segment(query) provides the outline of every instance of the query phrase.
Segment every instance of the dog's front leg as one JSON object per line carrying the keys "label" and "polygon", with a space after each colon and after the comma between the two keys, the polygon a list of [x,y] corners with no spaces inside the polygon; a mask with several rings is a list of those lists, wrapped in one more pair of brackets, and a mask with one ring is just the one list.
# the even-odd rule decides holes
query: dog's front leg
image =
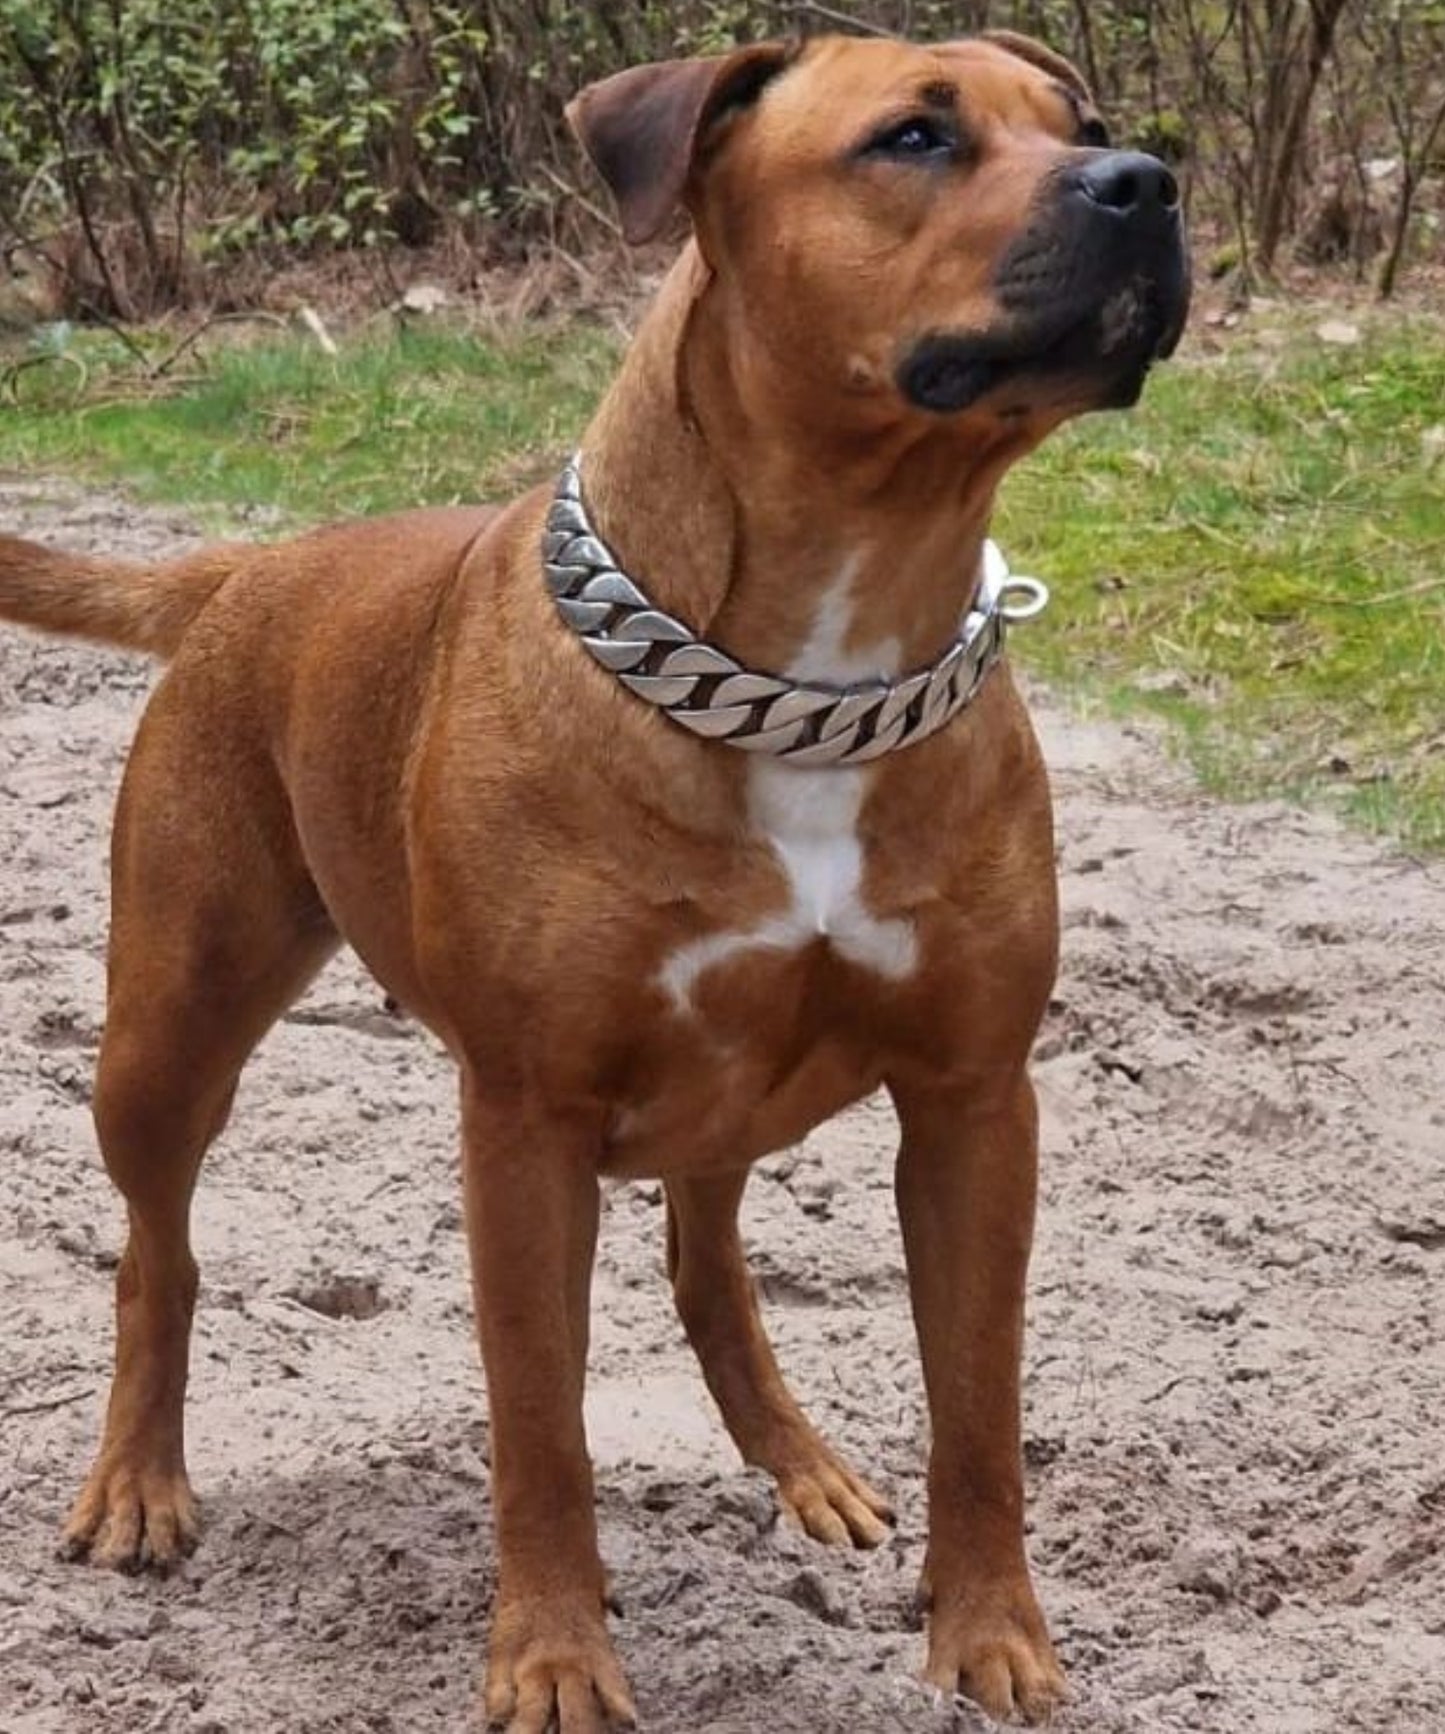
{"label": "dog's front leg", "polygon": [[540,1734],[553,1721],[563,1734],[593,1734],[611,1719],[632,1722],[631,1697],[605,1628],[605,1583],[599,1555],[583,1414],[590,1278],[598,1220],[598,1189],[593,1151],[581,1130],[558,1122],[527,1098],[487,1103],[470,1084],[463,1092],[465,1202],[478,1330],[487,1380],[491,1428],[491,1468],[499,1579],[490,1640],[486,1693],[487,1716],[516,1734]]}
{"label": "dog's front leg", "polygon": [[896,1186],[933,1433],[929,1472],[929,1536],[923,1590],[930,1603],[928,1678],[950,1693],[960,1688],[996,1716],[1046,1717],[1066,1690],[1029,1577],[1024,1549],[1020,1382],[1026,1273],[1031,1243],[1036,1190],[1037,1118],[1032,1088],[1023,1074],[987,1090],[893,1089],[903,1131]]}

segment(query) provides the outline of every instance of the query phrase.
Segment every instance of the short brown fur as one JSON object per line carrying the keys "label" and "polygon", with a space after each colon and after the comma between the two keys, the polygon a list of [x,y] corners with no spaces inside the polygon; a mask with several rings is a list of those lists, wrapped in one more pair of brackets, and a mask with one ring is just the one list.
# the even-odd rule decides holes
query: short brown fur
{"label": "short brown fur", "polygon": [[[1035,1109],[1025,1063],[1054,975],[1057,931],[1049,798],[1034,735],[1004,667],[962,720],[868,772],[858,825],[868,917],[907,926],[917,961],[893,980],[829,944],[752,948],[699,973],[685,1008],[662,985],[666,961],[692,942],[766,921],[791,895],[778,855],[749,822],[747,756],[686,736],[596,668],[557,621],[538,571],[545,487],[503,510],[437,511],[328,529],[275,548],[225,548],[145,571],[0,540],[0,614],[170,656],[128,763],[116,819],[108,1016],[94,1106],[105,1161],[129,1208],[130,1235],[117,1278],[117,1368],[100,1454],[67,1525],[72,1548],[107,1564],[167,1564],[196,1540],[181,1412],[196,1278],[187,1236],[190,1191],[250,1050],[342,938],[447,1046],[461,1070],[466,1217],[488,1390],[499,1573],[485,1706],[517,1734],[585,1734],[632,1711],[608,1632],[581,1408],[599,1175],[662,1175],[669,1199],[668,1263],[683,1321],[734,1439],[813,1536],[871,1546],[884,1535],[888,1506],[817,1434],[783,1383],[757,1314],[736,1225],[748,1164],[882,1085],[903,1126],[896,1184],[933,1429],[927,1561],[928,1677],[1001,1713],[1047,1714],[1064,1689],[1025,1564],[1018,1385],[1035,1182]],[[725,66],[650,81],[649,161],[630,153],[626,81],[592,91],[576,111],[645,233],[682,197],[696,229],[584,441],[584,475],[596,522],[655,600],[757,668],[784,669],[802,646],[839,568],[852,560],[848,648],[894,640],[903,668],[926,663],[948,643],[973,588],[996,485],[1010,464],[1089,398],[1064,389],[1028,415],[919,416],[901,409],[891,374],[900,332],[992,318],[991,270],[1044,179],[1069,157],[1076,120],[1050,75],[996,44],[910,45],[819,39],[799,53],[744,51],[775,75],[699,166],[692,138]],[[961,89],[975,137],[968,199],[941,201],[887,168],[840,169],[866,129],[940,84]],[[819,255],[836,267],[820,286],[807,270]]]}

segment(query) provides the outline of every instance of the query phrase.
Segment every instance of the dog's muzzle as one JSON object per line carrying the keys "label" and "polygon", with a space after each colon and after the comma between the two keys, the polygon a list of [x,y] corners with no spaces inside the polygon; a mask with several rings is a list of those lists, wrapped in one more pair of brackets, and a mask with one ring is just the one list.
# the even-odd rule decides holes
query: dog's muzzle
{"label": "dog's muzzle", "polygon": [[[957,413],[1004,386],[1067,376],[1078,380],[1091,408],[1121,406],[1136,401],[1152,362],[1172,354],[1182,333],[1190,299],[1190,273],[1177,183],[1165,164],[1140,152],[1086,152],[1044,183],[1033,218],[1001,260],[992,285],[1003,317],[987,332],[931,332],[910,347],[897,370],[899,389],[915,406],[938,413]],[[1021,392],[1021,407],[1029,407],[1027,390]]]}

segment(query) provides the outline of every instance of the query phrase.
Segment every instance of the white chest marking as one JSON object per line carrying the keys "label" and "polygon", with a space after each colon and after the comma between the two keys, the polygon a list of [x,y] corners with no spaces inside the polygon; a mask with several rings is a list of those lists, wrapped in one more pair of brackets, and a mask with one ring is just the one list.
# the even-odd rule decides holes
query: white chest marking
{"label": "white chest marking", "polygon": [[[690,1009],[693,988],[701,972],[741,953],[757,949],[797,950],[824,935],[840,957],[894,980],[905,978],[916,966],[916,937],[907,919],[875,917],[863,903],[864,858],[858,823],[872,767],[808,769],[757,758],[747,766],[748,813],[752,827],[770,843],[787,876],[791,900],[783,911],[748,929],[707,935],[679,947],[665,960],[658,979],[680,1012]],[[792,677],[845,684],[872,676],[896,676],[901,651],[892,639],[863,654],[846,654],[842,648],[849,621],[848,593],[861,561],[847,561],[824,597],[808,640],[786,672]]]}

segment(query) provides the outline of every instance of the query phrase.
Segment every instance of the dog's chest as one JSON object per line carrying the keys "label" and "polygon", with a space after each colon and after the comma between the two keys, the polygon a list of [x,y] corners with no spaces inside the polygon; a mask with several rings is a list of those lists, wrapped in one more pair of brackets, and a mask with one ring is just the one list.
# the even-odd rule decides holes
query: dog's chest
{"label": "dog's chest", "polygon": [[[768,845],[786,879],[787,903],[762,918],[705,934],[677,948],[664,963],[659,978],[679,1014],[689,1012],[699,977],[726,961],[757,951],[799,951],[822,942],[840,957],[896,981],[915,968],[915,942],[910,923],[870,906],[862,819],[870,782],[879,773],[874,769],[831,767],[810,771],[760,757],[748,766],[746,797],[749,830]],[[847,648],[851,590],[862,562],[857,554],[843,561],[820,601],[809,636],[791,660],[787,672],[793,678],[839,685],[896,673],[900,650],[893,640],[861,650]]]}
{"label": "dog's chest", "polygon": [[767,760],[748,766],[748,802],[751,833],[766,843],[780,868],[787,901],[761,919],[718,928],[677,946],[665,959],[657,977],[678,1015],[697,1015],[695,997],[701,979],[725,964],[753,953],[796,953],[821,944],[842,959],[893,981],[908,976],[916,965],[916,941],[910,922],[872,907],[867,894],[868,862],[859,825],[870,773],[861,769],[802,771]]}
{"label": "dog's chest", "polygon": [[[674,1163],[746,1161],[794,1140],[878,1082],[869,1025],[870,988],[905,982],[918,967],[918,940],[911,918],[880,905],[863,821],[875,768],[802,769],[760,758],[747,766],[747,829],[754,844],[764,844],[776,867],[775,897],[765,913],[714,925],[669,949],[655,976],[668,1010],[657,1031],[657,1047],[641,1069],[648,1087],[614,1114],[610,1143],[615,1171]],[[797,677],[828,678],[840,684],[885,666],[893,648],[850,661],[838,647],[846,621],[837,607],[826,599],[813,638],[789,671]]]}

